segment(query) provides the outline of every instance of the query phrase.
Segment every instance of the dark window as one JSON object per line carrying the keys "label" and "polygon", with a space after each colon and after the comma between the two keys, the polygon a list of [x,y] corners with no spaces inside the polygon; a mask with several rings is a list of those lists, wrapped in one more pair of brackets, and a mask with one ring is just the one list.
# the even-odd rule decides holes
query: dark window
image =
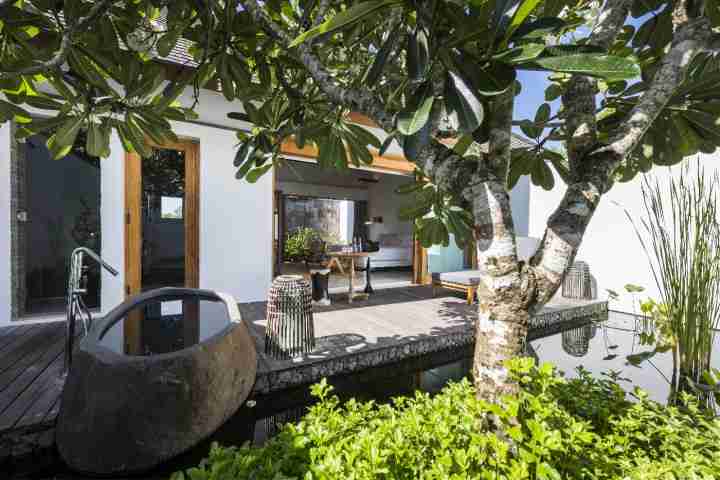
{"label": "dark window", "polygon": [[[18,248],[20,260],[23,264],[24,278],[20,278],[20,293],[25,315],[64,313],[69,254],[78,246],[85,246],[99,253],[101,248],[100,227],[100,168],[99,159],[86,155],[84,151],[85,138],[79,134],[76,146],[64,159],[53,160],[45,144],[46,137],[37,135],[18,145],[20,168],[18,208],[18,223],[21,233]],[[86,272],[88,294],[84,299],[90,308],[98,308],[100,299],[100,272],[93,263]]]}

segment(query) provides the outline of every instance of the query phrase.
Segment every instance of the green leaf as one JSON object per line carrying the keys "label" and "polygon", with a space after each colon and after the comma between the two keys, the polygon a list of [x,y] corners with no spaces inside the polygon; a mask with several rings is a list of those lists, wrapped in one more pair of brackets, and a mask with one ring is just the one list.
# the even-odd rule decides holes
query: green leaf
{"label": "green leaf", "polygon": [[554,100],[560,97],[563,93],[563,89],[561,85],[557,83],[551,83],[547,88],[545,92],[545,100],[549,102]]}
{"label": "green leaf", "polygon": [[402,143],[405,156],[409,161],[416,161],[422,149],[430,143],[430,124],[429,122],[413,135],[405,136]]}
{"label": "green leaf", "polygon": [[530,138],[535,139],[539,137],[542,133],[543,129],[537,126],[532,122],[528,120],[522,120],[520,123],[520,127],[523,133]]}
{"label": "green leaf", "polygon": [[581,74],[613,80],[633,79],[640,76],[640,68],[636,62],[628,58],[614,56],[610,55],[592,54],[577,54],[558,57],[545,57],[536,59],[533,63],[542,69],[559,72]]}
{"label": "green leaf", "polygon": [[493,96],[501,94],[505,92],[512,87],[516,79],[516,71],[514,67],[508,64],[497,61],[492,61],[483,66],[469,63],[463,63],[461,58],[457,58],[456,61],[460,72],[467,83],[472,86],[477,93],[486,96]]}
{"label": "green leaf", "polygon": [[546,190],[551,190],[554,186],[554,177],[550,168],[544,160],[540,159],[541,160],[536,161],[534,166],[531,172],[531,179],[534,184],[540,186]]}
{"label": "green leaf", "polygon": [[387,59],[392,52],[402,30],[399,25],[396,25],[393,31],[389,35],[374,58],[373,62],[363,78],[363,84],[370,87],[374,86],[381,74],[387,60]]}
{"label": "green leaf", "polygon": [[382,143],[378,153],[381,156],[383,156],[392,143],[392,142],[395,138],[395,132],[393,132],[385,138],[385,139]]}
{"label": "green leaf", "polygon": [[369,145],[377,148],[381,148],[381,144],[378,138],[372,133],[368,130],[358,125],[352,124],[346,124],[346,128],[354,135],[363,146]]}
{"label": "green leaf", "polygon": [[[559,32],[568,25],[563,19],[555,17],[546,16],[535,21],[522,24],[513,34],[511,39],[514,41],[521,40],[543,38],[549,34]],[[548,0],[546,0],[546,9],[547,7]]]}
{"label": "green leaf", "polygon": [[163,57],[167,57],[178,42],[180,30],[177,31],[171,31],[162,36],[158,41],[156,45],[159,55]]}
{"label": "green leaf", "polygon": [[404,135],[412,135],[421,129],[429,120],[431,110],[434,102],[434,98],[431,87],[429,85],[421,88],[415,98],[399,113],[397,124],[398,131]]}
{"label": "green leaf", "polygon": [[430,57],[427,33],[421,27],[412,34],[408,34],[407,51],[407,58],[408,76],[413,81],[423,81],[428,73]]}
{"label": "green leaf", "polygon": [[446,109],[452,121],[458,125],[458,130],[464,133],[470,133],[477,129],[482,123],[484,116],[484,108],[477,96],[466,82],[457,74],[448,70],[445,81],[445,103]]}
{"label": "green leaf", "polygon": [[253,184],[257,182],[261,177],[273,167],[273,163],[267,163],[269,164],[259,167],[255,168],[249,171],[245,177],[247,182]]}
{"label": "green leaf", "polygon": [[61,110],[64,106],[62,103],[58,102],[47,96],[41,95],[35,96],[27,96],[25,99],[25,103],[35,108],[46,110]]}
{"label": "green leaf", "polygon": [[54,143],[61,147],[72,146],[74,143],[84,118],[83,116],[72,116],[67,119],[57,131],[55,135]]}
{"label": "green leaf", "polygon": [[514,32],[521,26],[532,12],[539,4],[541,0],[523,0],[517,7],[510,22],[505,33],[503,44],[507,45]]}
{"label": "green leaf", "polygon": [[0,99],[0,115],[8,120],[14,118],[16,121],[29,122],[33,119],[28,112],[20,107],[17,106],[12,103]]}
{"label": "green leaf", "polygon": [[93,122],[91,122],[88,127],[86,139],[86,151],[88,155],[95,157],[101,157],[105,150],[105,145],[102,133],[100,128],[100,124]]}
{"label": "green leaf", "polygon": [[538,43],[529,43],[521,45],[502,51],[496,54],[492,57],[495,60],[510,64],[519,64],[527,62],[536,58],[542,54],[545,49],[545,45]]}
{"label": "green leaf", "polygon": [[318,26],[303,33],[297,37],[290,43],[289,48],[295,47],[304,42],[324,34],[330,33],[347,27],[357,22],[377,13],[386,8],[399,6],[403,3],[402,0],[373,0],[359,3],[335,15],[331,18]]}
{"label": "green leaf", "polygon": [[453,151],[459,155],[464,156],[468,149],[474,141],[473,135],[469,134],[465,134],[459,139],[453,147]]}
{"label": "green leaf", "polygon": [[550,117],[551,113],[550,104],[546,103],[541,104],[536,113],[534,121],[537,124],[542,124],[548,121]]}
{"label": "green leaf", "polygon": [[535,156],[533,152],[527,149],[516,149],[511,152],[511,160],[507,183],[509,189],[514,188],[521,176],[525,175],[531,172],[531,168],[535,159]]}

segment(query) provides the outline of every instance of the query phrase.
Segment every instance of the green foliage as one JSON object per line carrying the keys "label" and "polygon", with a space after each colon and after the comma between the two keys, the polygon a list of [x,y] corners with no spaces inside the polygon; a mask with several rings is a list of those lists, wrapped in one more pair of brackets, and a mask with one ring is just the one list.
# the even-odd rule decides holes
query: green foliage
{"label": "green foliage", "polygon": [[[98,2],[90,0],[23,0],[0,6],[0,122],[17,121],[19,136],[46,133],[50,150],[57,159],[68,153],[79,130],[88,132],[86,150],[102,157],[110,156],[110,136],[117,133],[125,150],[149,156],[149,144],[176,141],[172,122],[194,119],[200,89],[215,91],[243,111],[230,114],[230,118],[253,124],[239,133],[235,163],[237,178],[253,183],[282,162],[281,145],[289,141],[318,148],[321,167],[342,169],[372,164],[374,149],[386,150],[369,130],[349,123],[348,114],[376,100],[385,112],[383,126],[412,162],[428,156],[427,147],[440,141],[436,126],[442,117],[448,124],[443,136],[471,136],[479,144],[488,140],[487,104],[506,91],[520,92],[519,70],[546,70],[552,83],[544,94],[548,103],[560,98],[572,73],[598,77],[602,96],[598,103],[599,142],[606,142],[639,100],[663,59],[673,35],[671,2],[656,0],[630,2],[633,26],[627,24],[607,50],[588,45],[587,34],[597,17],[596,2],[588,0],[472,0],[340,0],[328,3],[309,0],[268,0],[262,4],[263,13],[284,35],[271,34],[236,0],[174,0],[170,9],[167,0],[116,1],[72,35],[62,66],[39,67],[57,54],[71,18],[81,20]],[[695,58],[686,80],[643,137],[641,144],[616,172],[617,179],[627,181],[657,165],[672,165],[688,154],[713,151],[720,143],[720,80],[717,55],[706,53]],[[507,182],[510,188],[523,174],[547,190],[555,187],[557,178],[570,179],[569,162],[547,145],[566,140],[562,107],[552,117],[544,104],[532,119],[520,119],[520,129],[537,145],[514,153]],[[419,220],[438,242],[455,233],[449,222],[459,218],[441,211],[431,219]],[[157,57],[183,53],[191,55],[192,68],[167,68]],[[720,0],[708,0],[703,7],[713,27],[720,27]],[[28,112],[40,109],[51,117],[35,118]],[[17,74],[20,70],[37,67],[39,73]],[[450,201],[453,208],[468,208],[460,201]],[[308,62],[308,47],[316,58]]]}
{"label": "green foliage", "polygon": [[640,242],[647,255],[660,295],[660,303],[646,302],[642,307],[644,313],[654,320],[665,341],[657,346],[662,349],[666,344],[672,347],[677,372],[674,389],[681,389],[683,381],[702,383],[704,375],[709,371],[716,330],[720,327],[720,228],[719,213],[720,178],[717,174],[707,175],[698,162],[693,173],[686,164],[678,178],[670,178],[664,186],[658,181],[645,180],[643,186],[645,214],[640,227],[633,223]]}
{"label": "green foliage", "polygon": [[284,257],[289,261],[305,261],[311,254],[311,244],[312,240],[319,238],[318,232],[311,228],[307,227],[302,227],[289,234],[285,242],[284,251]]}
{"label": "green foliage", "polygon": [[286,424],[280,433],[261,447],[222,447],[214,444],[209,457],[197,467],[175,475],[172,480],[299,479],[515,479],[659,479],[676,478],[713,479],[720,473],[720,420],[710,417],[689,399],[684,408],[662,406],[649,400],[644,392],[636,390],[631,402],[613,376],[597,379],[581,368],[577,379],[566,379],[556,375],[549,363],[536,368],[531,359],[512,360],[511,370],[521,385],[521,391],[494,404],[477,399],[470,382],[452,383],[435,397],[418,391],[413,398],[394,398],[390,404],[363,403],[352,400],[341,404],[325,380],[311,388],[318,401],[298,424]]}

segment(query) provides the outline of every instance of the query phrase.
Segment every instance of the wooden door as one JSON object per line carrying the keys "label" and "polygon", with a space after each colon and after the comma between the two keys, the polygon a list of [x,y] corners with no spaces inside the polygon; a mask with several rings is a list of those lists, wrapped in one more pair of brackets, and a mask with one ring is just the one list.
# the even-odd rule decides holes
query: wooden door
{"label": "wooden door", "polygon": [[[189,141],[163,145],[152,145],[154,156],[144,160],[137,153],[127,153],[125,159],[125,296],[137,294],[145,289],[163,286],[183,286],[193,288],[199,288],[199,147],[197,143]],[[182,165],[176,162],[176,168],[181,170],[184,177],[180,181],[178,175],[167,180],[168,185],[178,182],[183,194],[179,215],[182,222],[182,229],[183,259],[179,260],[182,270],[180,280],[165,285],[160,281],[150,285],[143,273],[144,256],[147,250],[143,229],[146,221],[148,197],[143,189],[148,187],[143,183],[144,177],[151,177],[155,185],[162,185],[163,181],[162,175],[149,175],[148,162],[157,161],[155,157],[170,154],[178,159],[182,159]],[[141,328],[139,319],[135,321],[126,321],[124,329],[126,352],[135,354],[141,343]]]}

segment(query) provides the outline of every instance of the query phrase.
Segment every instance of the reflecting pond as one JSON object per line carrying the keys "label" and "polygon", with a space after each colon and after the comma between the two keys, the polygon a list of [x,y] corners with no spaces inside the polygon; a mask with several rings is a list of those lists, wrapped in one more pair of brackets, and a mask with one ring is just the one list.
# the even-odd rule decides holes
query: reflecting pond
{"label": "reflecting pond", "polygon": [[[530,352],[542,362],[551,362],[568,376],[574,375],[575,369],[582,366],[597,375],[612,370],[621,372],[621,376],[628,379],[623,385],[630,392],[636,385],[648,391],[650,398],[665,403],[669,393],[668,379],[672,371],[672,359],[669,353],[659,354],[639,367],[628,364],[626,356],[650,349],[640,344],[635,316],[612,312],[605,321],[586,324],[530,341]],[[415,390],[438,392],[449,380],[459,380],[470,375],[472,360],[472,349],[468,347],[460,350],[447,351],[386,366],[373,368],[356,374],[328,379],[342,399],[354,398],[384,402],[397,395],[412,395]],[[239,445],[249,441],[258,446],[278,432],[284,423],[298,420],[313,401],[307,385],[254,398],[250,405],[245,405],[209,439],[156,471],[140,476],[145,479],[167,479],[169,473],[195,465],[206,456],[211,442],[217,441],[225,445]],[[57,465],[36,478],[78,478],[76,474],[64,473],[62,466]],[[717,335],[714,352],[713,365],[720,369],[720,335]]]}

